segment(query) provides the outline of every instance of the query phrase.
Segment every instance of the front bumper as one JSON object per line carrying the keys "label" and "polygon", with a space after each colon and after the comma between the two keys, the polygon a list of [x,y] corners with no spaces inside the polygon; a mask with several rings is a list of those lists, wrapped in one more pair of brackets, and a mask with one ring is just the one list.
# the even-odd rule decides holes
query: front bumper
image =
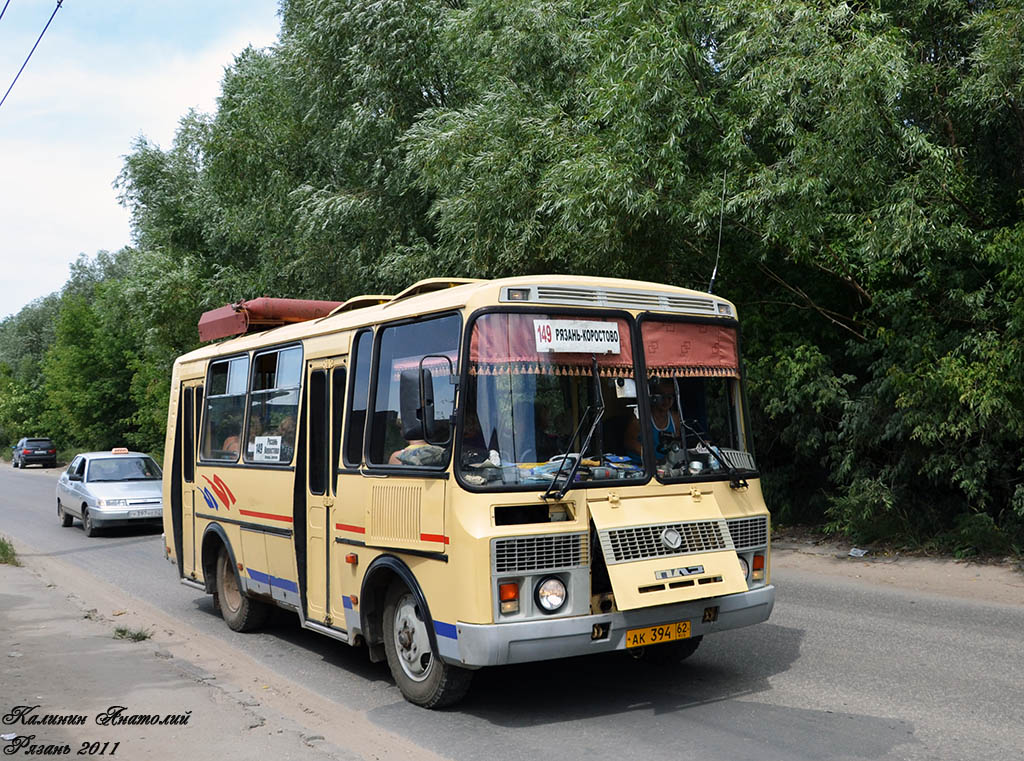
{"label": "front bumper", "polygon": [[[456,626],[456,642],[438,640],[443,659],[457,665],[475,667],[510,664],[569,657],[625,649],[625,636],[628,629],[659,625],[688,619],[691,623],[691,636],[696,637],[767,621],[774,605],[775,587],[770,585],[745,592],[675,604],[606,614],[536,620],[512,623],[480,625],[459,622]],[[603,639],[592,639],[593,628],[599,624],[608,624],[608,636]],[[718,607],[717,621],[704,622],[705,609]]]}
{"label": "front bumper", "polygon": [[92,516],[94,524],[98,526],[107,526],[121,524],[133,524],[141,522],[147,522],[158,523],[162,522],[162,507],[152,505],[139,505],[141,506],[113,507],[104,507],[90,506],[89,511]]}

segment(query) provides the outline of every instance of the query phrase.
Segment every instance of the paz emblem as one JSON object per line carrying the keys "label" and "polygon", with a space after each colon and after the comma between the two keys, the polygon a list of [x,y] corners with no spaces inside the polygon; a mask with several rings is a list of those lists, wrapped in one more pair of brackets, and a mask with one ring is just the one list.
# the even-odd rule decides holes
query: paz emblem
{"label": "paz emblem", "polygon": [[663,530],[660,535],[660,541],[666,549],[673,550],[677,550],[681,547],[682,541],[682,537],[678,531],[674,528],[668,527]]}

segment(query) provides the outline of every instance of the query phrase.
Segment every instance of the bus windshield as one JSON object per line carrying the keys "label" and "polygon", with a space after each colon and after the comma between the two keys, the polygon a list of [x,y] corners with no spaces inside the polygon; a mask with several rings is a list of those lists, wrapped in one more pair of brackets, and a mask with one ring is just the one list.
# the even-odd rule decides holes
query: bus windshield
{"label": "bus windshield", "polygon": [[651,419],[650,423],[657,477],[662,480],[716,478],[754,471],[755,465],[747,443],[741,400],[736,328],[728,325],[646,319],[641,324]]}
{"label": "bus windshield", "polygon": [[[620,317],[573,317],[532,313],[491,313],[480,316],[473,325],[459,470],[463,483],[477,488],[548,487],[556,478],[565,479],[578,457],[577,482],[613,482],[622,479],[647,479],[641,448],[631,450],[627,445],[627,429],[637,418],[636,370],[628,320]],[[586,451],[580,451],[593,429]]]}
{"label": "bus windshield", "polygon": [[[471,338],[464,421],[458,465],[462,481],[470,487],[493,489],[545,487],[565,479],[578,457],[579,463],[573,485],[646,480],[651,464],[659,481],[722,479],[755,470],[742,413],[736,331],[734,326],[647,318],[640,321],[645,374],[637,375],[638,358],[630,339],[630,322],[625,318],[582,318],[553,314],[521,313],[487,313],[475,320]],[[646,395],[649,417],[644,425],[637,395]],[[593,427],[593,435],[585,451],[583,447]],[[649,458],[645,458],[645,447],[652,447]]]}

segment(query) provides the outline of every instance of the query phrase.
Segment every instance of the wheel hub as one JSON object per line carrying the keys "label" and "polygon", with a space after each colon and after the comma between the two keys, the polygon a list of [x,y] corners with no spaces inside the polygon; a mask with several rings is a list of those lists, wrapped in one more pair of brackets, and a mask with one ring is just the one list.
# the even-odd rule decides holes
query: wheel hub
{"label": "wheel hub", "polygon": [[426,627],[417,614],[415,605],[410,597],[406,597],[398,605],[395,612],[394,642],[403,671],[411,678],[420,682],[428,676],[431,665],[431,650]]}

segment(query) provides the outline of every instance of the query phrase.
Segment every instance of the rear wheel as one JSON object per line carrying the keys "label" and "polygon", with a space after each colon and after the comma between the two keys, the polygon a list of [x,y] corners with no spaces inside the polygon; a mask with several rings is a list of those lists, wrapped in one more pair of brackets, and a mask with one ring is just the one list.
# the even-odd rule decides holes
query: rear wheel
{"label": "rear wheel", "polygon": [[415,704],[428,708],[438,708],[456,703],[466,694],[472,679],[472,672],[446,663],[440,658],[432,646],[423,612],[412,593],[403,585],[396,584],[389,590],[383,614],[383,631],[385,650],[390,669],[397,685],[406,699]]}
{"label": "rear wheel", "polygon": [[255,630],[264,624],[271,610],[271,606],[263,602],[246,596],[241,590],[237,575],[226,550],[222,548],[217,561],[215,603],[220,609],[223,618],[232,630],[242,632]]}
{"label": "rear wheel", "polygon": [[98,532],[98,528],[94,522],[91,513],[87,508],[83,506],[82,511],[82,523],[84,532],[87,537],[92,537],[96,536]]}
{"label": "rear wheel", "polygon": [[62,527],[70,527],[73,523],[73,517],[65,511],[59,499],[57,501],[57,514]]}

